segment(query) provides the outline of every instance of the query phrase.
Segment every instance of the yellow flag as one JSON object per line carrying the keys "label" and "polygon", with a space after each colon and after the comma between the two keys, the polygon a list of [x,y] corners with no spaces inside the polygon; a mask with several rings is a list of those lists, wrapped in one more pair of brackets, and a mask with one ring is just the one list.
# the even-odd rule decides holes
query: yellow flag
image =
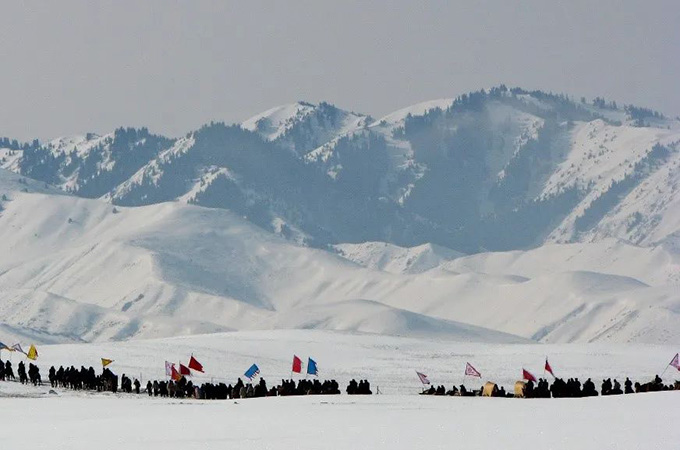
{"label": "yellow flag", "polygon": [[114,360],[105,358],[101,358],[102,366],[105,367],[114,362]]}
{"label": "yellow flag", "polygon": [[32,360],[36,360],[38,357],[38,353],[36,348],[32,343],[27,354],[27,358],[31,359]]}

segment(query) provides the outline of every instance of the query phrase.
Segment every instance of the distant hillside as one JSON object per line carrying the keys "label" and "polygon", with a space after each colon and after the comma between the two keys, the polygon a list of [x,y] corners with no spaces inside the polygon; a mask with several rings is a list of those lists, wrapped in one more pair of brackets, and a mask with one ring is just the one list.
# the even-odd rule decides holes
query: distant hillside
{"label": "distant hillside", "polygon": [[1,141],[0,165],[82,197],[103,198],[117,205],[136,206],[175,201],[230,210],[255,224],[294,241],[321,248],[343,243],[386,242],[406,248],[430,243],[469,253],[533,248],[547,242],[592,242],[615,237],[641,246],[675,239],[680,229],[680,122],[648,109],[598,99],[574,101],[567,96],[502,87],[414,105],[377,120],[324,103],[316,105],[303,102],[273,108],[238,125],[208,124],[176,140],[154,135],[147,130],[121,128],[108,135],[59,138],[46,144],[23,144],[7,139]]}

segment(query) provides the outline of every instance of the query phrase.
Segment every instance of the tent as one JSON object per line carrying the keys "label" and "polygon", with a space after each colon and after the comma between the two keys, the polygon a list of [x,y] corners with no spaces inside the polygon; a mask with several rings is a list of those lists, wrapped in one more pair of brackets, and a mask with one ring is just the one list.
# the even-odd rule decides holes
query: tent
{"label": "tent", "polygon": [[498,387],[495,383],[491,382],[486,382],[483,387],[482,394],[483,397],[492,397],[496,395],[498,391]]}
{"label": "tent", "polygon": [[517,381],[514,386],[514,394],[515,398],[524,398],[524,394],[525,384],[527,384],[523,381]]}

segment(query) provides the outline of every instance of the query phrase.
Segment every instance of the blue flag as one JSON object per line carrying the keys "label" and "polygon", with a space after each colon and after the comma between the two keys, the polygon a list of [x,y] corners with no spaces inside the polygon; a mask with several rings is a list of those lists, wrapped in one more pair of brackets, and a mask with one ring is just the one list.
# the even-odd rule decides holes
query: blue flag
{"label": "blue flag", "polygon": [[244,376],[252,380],[254,377],[258,375],[260,371],[257,365],[255,364],[254,364],[245,372]]}
{"label": "blue flag", "polygon": [[318,371],[317,364],[313,359],[309,358],[308,357],[307,374],[310,375],[318,375]]}

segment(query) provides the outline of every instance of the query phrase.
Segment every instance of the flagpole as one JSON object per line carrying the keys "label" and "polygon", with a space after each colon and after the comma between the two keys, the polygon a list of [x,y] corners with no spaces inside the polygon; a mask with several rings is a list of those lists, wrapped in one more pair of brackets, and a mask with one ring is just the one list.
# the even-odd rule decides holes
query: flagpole
{"label": "flagpole", "polygon": [[661,378],[664,375],[668,368],[672,364],[675,359],[675,356],[674,356],[671,361],[666,366],[659,377]]}
{"label": "flagpole", "polygon": [[544,368],[544,379],[548,379],[547,378],[546,372],[547,374],[546,367],[547,362],[548,364],[548,359],[546,354]]}

